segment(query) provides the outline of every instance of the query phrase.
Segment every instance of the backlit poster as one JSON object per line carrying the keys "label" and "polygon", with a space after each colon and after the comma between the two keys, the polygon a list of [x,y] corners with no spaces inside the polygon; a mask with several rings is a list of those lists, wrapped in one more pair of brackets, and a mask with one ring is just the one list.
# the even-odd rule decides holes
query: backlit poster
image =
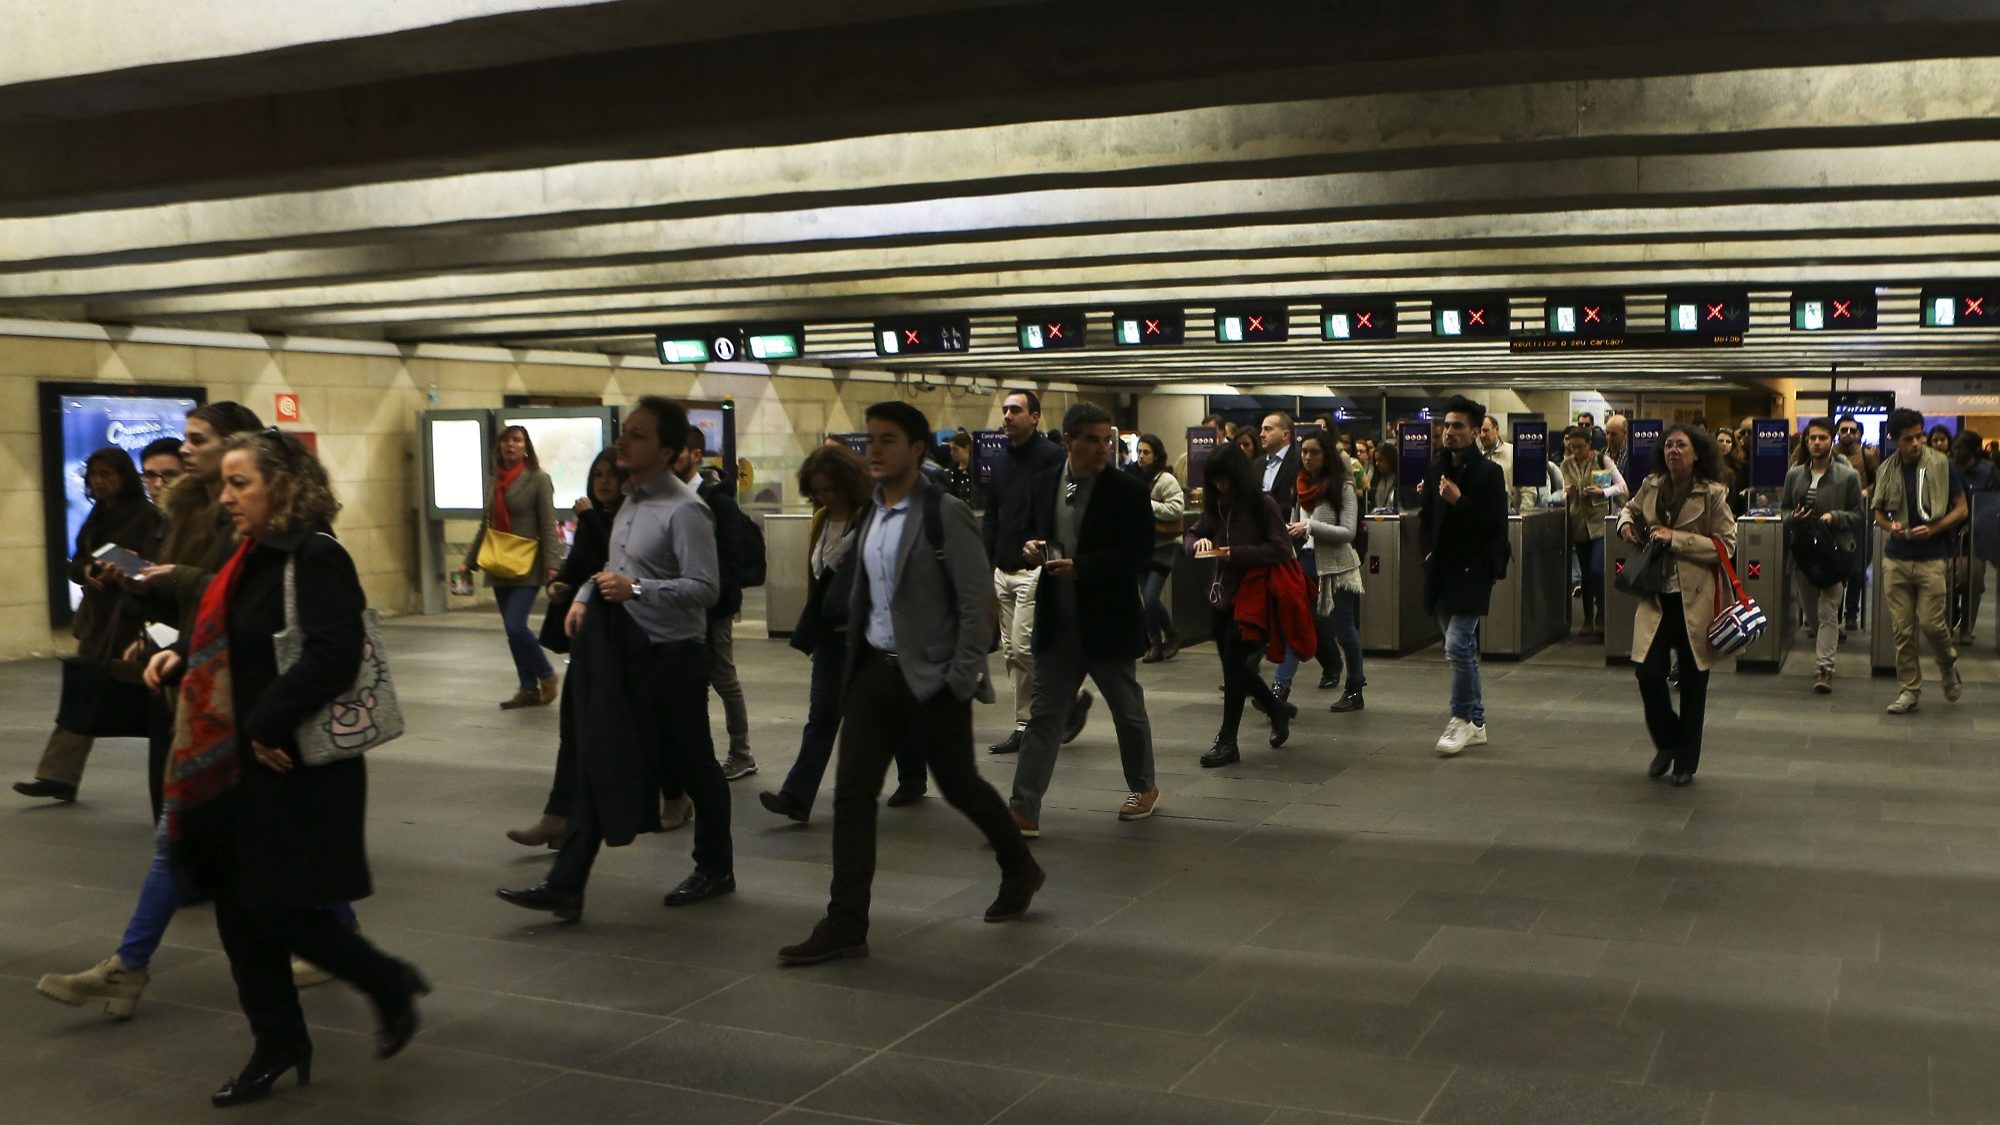
{"label": "backlit poster", "polygon": [[1513,485],[1516,489],[1544,487],[1548,479],[1548,426],[1544,420],[1516,420],[1511,423],[1513,451]]}
{"label": "backlit poster", "polygon": [[1630,491],[1636,494],[1638,482],[1649,472],[1664,431],[1664,422],[1659,419],[1632,420],[1628,424],[1628,457],[1624,474]]}
{"label": "backlit poster", "polygon": [[1186,434],[1188,455],[1187,470],[1188,479],[1183,485],[1189,489],[1200,489],[1204,487],[1206,462],[1217,448],[1217,433],[1212,427],[1206,426],[1188,427]]}
{"label": "backlit poster", "polygon": [[995,466],[1001,457],[1005,456],[1009,441],[1005,432],[1001,430],[983,430],[973,433],[973,454],[972,473],[977,489],[984,490],[991,486]]}
{"label": "backlit poster", "polygon": [[1753,419],[1750,508],[1767,509],[1781,488],[1789,467],[1790,437],[1786,420],[1782,418]]}
{"label": "backlit poster", "polygon": [[1432,424],[1427,421],[1402,421],[1397,424],[1398,453],[1399,463],[1398,484],[1403,489],[1414,490],[1424,481],[1432,456]]}

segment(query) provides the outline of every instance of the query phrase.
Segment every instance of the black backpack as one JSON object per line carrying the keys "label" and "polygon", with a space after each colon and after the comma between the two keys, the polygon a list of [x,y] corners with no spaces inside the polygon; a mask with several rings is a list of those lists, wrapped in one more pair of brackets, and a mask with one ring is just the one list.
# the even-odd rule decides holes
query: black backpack
{"label": "black backpack", "polygon": [[715,502],[723,487],[718,483],[701,494],[717,517],[717,536],[730,536],[739,573],[725,577],[741,589],[764,586],[767,576],[766,545],[760,528],[732,497],[721,496],[729,502],[719,504]]}
{"label": "black backpack", "polygon": [[1830,523],[1815,515],[1806,519],[1788,518],[1786,529],[1788,551],[1795,564],[1811,585],[1822,590],[1847,580],[1853,575],[1858,548],[1852,536],[1843,533]]}

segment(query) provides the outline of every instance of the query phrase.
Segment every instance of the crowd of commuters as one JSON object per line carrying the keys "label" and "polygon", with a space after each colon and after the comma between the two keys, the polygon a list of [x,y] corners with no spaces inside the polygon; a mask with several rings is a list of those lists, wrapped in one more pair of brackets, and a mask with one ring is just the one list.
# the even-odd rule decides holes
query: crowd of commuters
{"label": "crowd of commuters", "polygon": [[[1365,708],[1360,626],[1368,515],[1388,510],[1418,520],[1425,608],[1444,635],[1448,719],[1434,752],[1449,757],[1488,743],[1477,634],[1512,560],[1505,521],[1523,497],[1562,509],[1582,590],[1582,635],[1602,636],[1605,527],[1657,560],[1657,587],[1637,598],[1630,655],[1654,755],[1647,774],[1688,786],[1700,768],[1712,651],[1708,640],[1734,551],[1741,476],[1730,431],[1674,423],[1638,464],[1622,416],[1578,416],[1546,485],[1516,480],[1515,453],[1481,403],[1455,395],[1433,416],[1436,451],[1418,485],[1400,488],[1395,446],[1274,411],[1241,428],[1212,417],[1216,445],[1197,467],[1172,462],[1157,435],[1138,435],[1130,462],[1109,413],[1088,401],[1069,406],[1051,439],[1035,393],[1003,396],[1002,449],[981,486],[964,431],[938,433],[906,402],[870,406],[866,457],[834,442],[809,454],[796,475],[814,510],[802,566],[808,598],[790,641],[810,661],[806,717],[792,769],[759,803],[777,817],[808,822],[828,769],[835,771],[829,900],[819,924],[777,957],[794,965],[867,955],[879,798],[891,760],[899,777],[889,807],[921,802],[934,785],[991,845],[1000,878],[986,921],[1023,917],[1047,878],[1031,851],[1061,747],[1083,733],[1096,689],[1110,715],[1126,790],[1117,818],[1147,819],[1161,803],[1141,664],[1175,660],[1183,642],[1165,598],[1171,576],[1198,575],[1222,674],[1220,721],[1202,767],[1236,764],[1246,703],[1266,717],[1272,750],[1291,741],[1296,669],[1315,660],[1335,714]],[[51,998],[132,1017],[176,906],[209,901],[255,1043],[250,1061],[212,1097],[218,1106],[256,1100],[288,1073],[309,1082],[314,1055],[296,990],[338,976],[374,1003],[378,1056],[394,1056],[416,1034],[423,975],[363,939],[352,904],[370,895],[365,758],[306,763],[304,726],[362,674],[366,601],[352,560],[331,531],[340,507],[314,454],[232,402],[191,412],[183,441],[93,452],[81,468],[91,508],[69,572],[82,587],[74,690],[96,699],[121,676],[139,704],[157,820],[152,859],[123,942],[98,966],[37,982]],[[482,569],[496,595],[518,681],[506,710],[559,703],[553,777],[540,818],[508,838],[557,853],[540,883],[496,892],[508,904],[578,922],[600,849],[692,823],[692,868],[662,900],[687,907],[736,891],[729,781],[756,772],[732,629],[745,583],[761,582],[762,538],[722,485],[702,474],[705,441],[680,404],[648,396],[627,409],[616,442],[592,463],[568,554],[560,552],[551,482],[522,427],[497,437],[490,502],[461,572]],[[2000,490],[1979,435],[1926,432],[1921,414],[1899,409],[1887,421],[1893,450],[1877,462],[1849,421],[1811,420],[1781,492],[1795,589],[1814,642],[1814,691],[1829,693],[1869,528],[1885,538],[1882,574],[1897,656],[1897,714],[1917,709],[1919,636],[1931,646],[1946,699],[1962,694],[1951,622],[1976,616],[1983,577],[1964,573],[1993,554],[1968,497]],[[25,796],[74,801],[97,723],[67,701]],[[997,702],[987,654],[997,646],[1010,683],[1013,731],[989,752],[1015,756],[1008,796],[981,777],[973,749],[974,702]],[[730,745],[720,759],[709,726],[709,692],[721,698]],[[539,633],[528,622],[540,592],[550,599]],[[276,637],[290,634],[301,655],[281,659]]]}

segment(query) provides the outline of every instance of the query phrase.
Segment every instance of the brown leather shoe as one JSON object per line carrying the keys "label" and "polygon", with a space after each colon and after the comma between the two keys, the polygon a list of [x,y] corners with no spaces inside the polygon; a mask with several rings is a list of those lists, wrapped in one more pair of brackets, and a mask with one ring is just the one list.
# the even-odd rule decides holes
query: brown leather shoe
{"label": "brown leather shoe", "polygon": [[500,709],[509,710],[543,705],[544,701],[540,698],[539,694],[523,691],[517,691],[513,696],[499,704]]}
{"label": "brown leather shoe", "polygon": [[559,695],[560,680],[558,674],[553,673],[539,680],[539,702],[543,705],[548,705],[555,702]]}
{"label": "brown leather shoe", "polygon": [[1040,832],[1038,823],[1025,817],[1019,813],[1009,811],[1016,826],[1024,838],[1031,839],[1039,838]]}
{"label": "brown leather shoe", "polygon": [[1156,786],[1143,793],[1130,793],[1118,813],[1120,821],[1129,821],[1147,818],[1152,815],[1159,797],[1159,792]]}
{"label": "brown leather shoe", "polygon": [[558,848],[566,826],[565,818],[544,814],[535,824],[525,829],[509,829],[505,834],[508,839],[523,846],[536,847]]}

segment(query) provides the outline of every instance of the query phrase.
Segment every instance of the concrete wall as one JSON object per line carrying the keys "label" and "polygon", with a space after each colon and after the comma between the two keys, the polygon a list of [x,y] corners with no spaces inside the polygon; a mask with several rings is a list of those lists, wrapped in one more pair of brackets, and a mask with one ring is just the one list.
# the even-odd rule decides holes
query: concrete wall
{"label": "concrete wall", "polygon": [[[45,592],[50,554],[44,542],[38,381],[204,385],[210,401],[239,400],[271,422],[276,392],[297,393],[302,411],[297,429],[313,431],[344,509],[337,528],[356,560],[371,603],[390,615],[417,609],[415,544],[419,453],[414,419],[422,409],[498,407],[506,394],[587,396],[622,405],[647,392],[692,399],[732,399],[737,403],[739,455],[750,459],[760,480],[787,478],[827,431],[858,430],[867,404],[889,398],[910,400],[929,416],[934,428],[997,426],[1000,395],[990,383],[925,389],[881,372],[836,373],[810,366],[720,365],[704,369],[666,369],[649,360],[475,348],[406,348],[352,341],[276,340],[229,334],[0,322],[0,526],[0,564],[13,578],[0,593],[0,660],[65,651],[73,643],[49,626]],[[1042,391],[1047,419],[1056,418],[1076,396],[1070,387]],[[451,537],[462,547],[470,529]]]}

